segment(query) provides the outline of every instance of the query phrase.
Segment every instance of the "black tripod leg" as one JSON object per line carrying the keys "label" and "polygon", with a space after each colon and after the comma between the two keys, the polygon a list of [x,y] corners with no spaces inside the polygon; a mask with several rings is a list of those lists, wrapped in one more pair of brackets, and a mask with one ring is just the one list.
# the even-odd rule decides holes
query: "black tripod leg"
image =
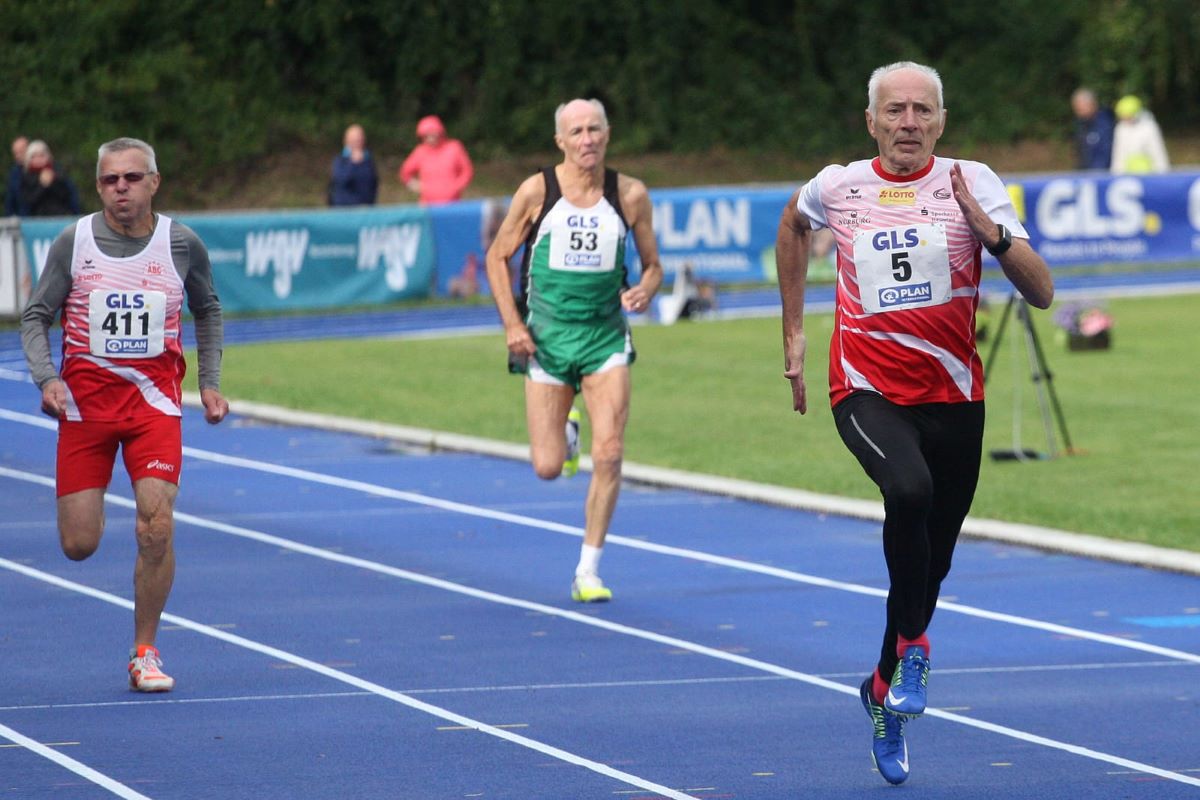
{"label": "black tripod leg", "polygon": [[1000,319],[984,365],[983,378],[985,386],[988,377],[991,373],[991,368],[997,354],[1005,329],[1007,323],[1017,298],[1016,292],[1010,294]]}
{"label": "black tripod leg", "polygon": [[1064,414],[1053,384],[1052,374],[1048,366],[1040,340],[1030,318],[1028,311],[1026,310],[1024,316],[1029,339],[1032,344],[1039,371],[1043,377],[1051,403],[1067,453],[1073,453],[1073,446],[1067,428]]}

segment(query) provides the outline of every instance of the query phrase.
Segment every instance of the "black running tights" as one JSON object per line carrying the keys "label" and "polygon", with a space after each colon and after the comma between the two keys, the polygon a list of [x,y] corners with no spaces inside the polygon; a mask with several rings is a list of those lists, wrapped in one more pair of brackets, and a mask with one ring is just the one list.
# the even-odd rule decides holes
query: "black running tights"
{"label": "black running tights", "polygon": [[890,580],[886,627],[878,666],[882,677],[889,680],[898,660],[896,652],[897,634],[912,640],[924,633],[932,618],[943,580],[949,572],[956,541],[972,502],[979,475],[984,421],[984,402],[943,403],[899,406],[872,392],[856,392],[834,407],[836,425],[843,441],[881,491],[884,502],[883,547]]}

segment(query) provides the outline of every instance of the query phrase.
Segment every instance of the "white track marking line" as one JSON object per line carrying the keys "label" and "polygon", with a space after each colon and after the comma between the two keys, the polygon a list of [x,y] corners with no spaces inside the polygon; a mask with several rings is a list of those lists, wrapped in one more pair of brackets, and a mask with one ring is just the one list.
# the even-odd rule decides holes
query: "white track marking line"
{"label": "white track marking line", "polygon": [[76,760],[71,758],[0,723],[0,736],[54,763],[126,800],[151,800],[147,796],[140,793]]}
{"label": "white track marking line", "polygon": [[[176,520],[315,557],[497,604],[524,609],[672,647],[855,697],[858,689],[817,676],[699,644],[572,611],[467,586],[356,557],[328,551],[269,534],[176,512]],[[164,614],[163,620],[291,662],[361,689],[372,691],[416,708],[461,724],[474,724],[481,730],[503,738],[512,738],[513,734],[479,723],[462,722],[465,718],[331,668],[174,615]],[[1200,780],[1147,764],[950,712],[927,709],[926,714],[971,727],[1171,780],[1200,787]],[[130,601],[0,558],[2,567],[132,609]],[[134,501],[108,494],[106,500],[125,507],[134,507]],[[581,759],[583,767],[596,763]]]}
{"label": "white track marking line", "polygon": [[[507,684],[399,689],[406,695],[466,694],[639,688],[648,687],[679,687],[776,682],[788,679],[776,675],[743,675],[710,677],[520,684]],[[299,700],[371,697],[371,693],[360,691],[341,691],[202,697],[161,697],[154,702],[161,705],[178,705],[269,702]],[[1112,669],[1113,663],[1034,665],[1011,667],[938,668],[939,680],[954,675],[1044,672],[1075,672],[1081,670]],[[85,708],[123,707],[145,704],[143,700],[47,703],[7,706],[0,706],[0,712],[54,710]],[[1123,662],[1120,669],[1175,667],[1185,666],[1176,661]],[[819,677],[858,679],[862,672],[824,673]]]}
{"label": "white track marking line", "polygon": [[[629,785],[675,800],[698,800],[691,796],[558,748],[473,719],[425,702],[375,683],[283,650],[248,639],[174,614],[163,613],[162,620],[203,635],[288,663],[441,719],[502,739],[573,765],[579,766]],[[84,595],[132,611],[133,601],[5,559],[0,557],[0,567],[48,584]],[[22,737],[24,742],[37,743]],[[129,795],[138,798],[142,795]]]}
{"label": "white track marking line", "polygon": [[[193,458],[391,499],[476,517],[583,538],[583,528],[512,513],[499,511],[364,482],[247,458],[184,447],[184,453]],[[644,551],[765,575],[788,581],[886,599],[887,590],[826,578],[690,549],[658,544],[620,535],[608,534],[606,542]],[[940,599],[936,608],[969,616],[1024,627],[1199,664],[1199,654],[1001,612],[997,612]],[[57,429],[55,421],[0,409],[0,418]],[[0,475],[54,485],[51,480],[33,474],[0,467]]]}

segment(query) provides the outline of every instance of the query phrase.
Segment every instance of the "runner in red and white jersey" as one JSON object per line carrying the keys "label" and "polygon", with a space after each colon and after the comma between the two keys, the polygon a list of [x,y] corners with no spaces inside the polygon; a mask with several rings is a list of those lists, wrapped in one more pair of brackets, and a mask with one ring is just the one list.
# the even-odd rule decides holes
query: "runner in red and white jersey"
{"label": "runner in red and white jersey", "polygon": [[1034,252],[998,177],[982,163],[935,158],[932,152],[946,125],[941,79],[935,70],[910,61],[877,68],[868,82],[867,128],[878,145],[878,158],[825,168],[792,197],[780,221],[776,251],[782,306],[786,377],[791,383],[794,410],[807,412],[803,310],[809,248],[814,228],[829,227],[835,235],[838,270],[835,326],[830,346],[829,391],[838,433],[883,495],[883,549],[890,582],[883,639],[876,668],[860,687],[860,698],[873,724],[872,757],[882,777],[896,785],[906,780],[910,769],[904,723],[924,712],[931,651],[927,630],[979,477],[984,420],[982,366],[976,350],[974,322],[980,279],[980,247],[986,247],[998,260],[1006,276],[1030,304],[1046,309],[1054,296],[1046,262]]}
{"label": "runner in red and white jersey", "polygon": [[[875,391],[902,405],[983,399],[982,367],[971,333],[979,300],[980,246],[952,193],[950,171],[957,162],[970,191],[990,218],[1007,227],[1012,236],[1028,239],[1002,182],[985,164],[934,157],[923,167],[909,176],[889,173],[880,158],[826,167],[801,190],[797,207],[814,228],[829,227],[837,246],[838,276],[835,333],[831,340],[830,395],[834,405],[856,390]],[[866,261],[861,276],[857,259]]]}
{"label": "runner in red and white jersey", "polygon": [[140,252],[128,257],[109,256],[98,246],[94,229],[104,215],[86,216],[76,224],[70,265],[71,287],[62,308],[63,330],[63,365],[61,373],[67,392],[67,420],[114,421],[143,416],[181,416],[181,382],[186,368],[182,351],[180,320],[185,285],[174,265],[171,250],[172,219],[159,214],[148,243]]}
{"label": "runner in red and white jersey", "polygon": [[[146,142],[125,138],[103,144],[99,151],[96,186],[104,209],[71,225],[52,243],[45,268],[22,316],[22,341],[32,377],[42,393],[42,410],[59,420],[57,467],[58,523],[61,547],[71,560],[85,560],[98,549],[104,526],[104,499],[119,448],[132,484],[137,508],[135,528],[138,552],[134,575],[134,638],[128,665],[129,686],[138,691],[169,691],[175,681],[165,673],[155,643],[159,621],[174,578],[173,511],[182,463],[181,420],[182,380],[186,369],[182,353],[180,318],[184,297],[195,318],[200,393],[206,420],[215,425],[229,412],[219,389],[222,330],[221,307],[212,283],[211,266],[204,246],[192,230],[152,210],[152,199],[160,183],[154,151]],[[64,330],[62,367],[56,370],[50,351],[49,328],[61,311]]]}

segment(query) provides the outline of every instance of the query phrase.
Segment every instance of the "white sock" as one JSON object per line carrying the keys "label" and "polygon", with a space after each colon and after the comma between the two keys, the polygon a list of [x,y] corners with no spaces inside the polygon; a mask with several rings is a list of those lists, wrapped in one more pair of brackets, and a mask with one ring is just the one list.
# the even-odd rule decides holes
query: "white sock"
{"label": "white sock", "polygon": [[602,547],[596,547],[585,544],[581,546],[581,553],[579,562],[576,569],[576,575],[589,573],[594,574],[598,573],[598,566],[602,553]]}

